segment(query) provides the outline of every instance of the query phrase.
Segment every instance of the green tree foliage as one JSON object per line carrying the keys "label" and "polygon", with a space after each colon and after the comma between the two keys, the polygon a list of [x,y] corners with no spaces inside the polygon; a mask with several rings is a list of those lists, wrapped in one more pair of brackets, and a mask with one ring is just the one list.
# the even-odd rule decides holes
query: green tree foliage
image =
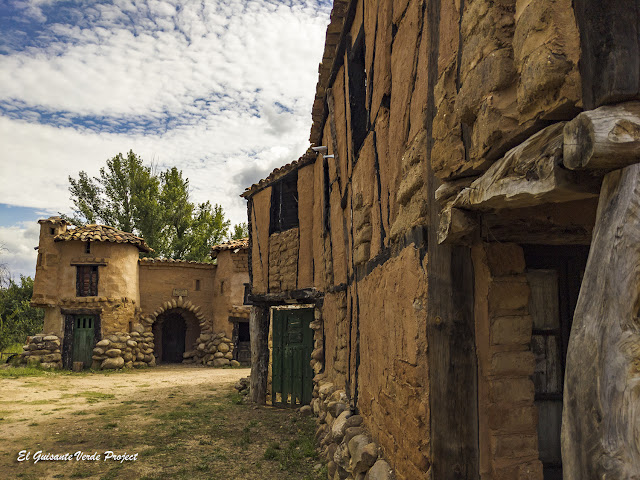
{"label": "green tree foliage", "polygon": [[24,344],[28,335],[33,335],[42,331],[44,320],[44,311],[30,306],[30,302],[33,292],[33,279],[21,275],[19,284],[10,278],[5,284],[0,287],[0,351],[15,343],[22,343]]}
{"label": "green tree foliage", "polygon": [[247,223],[245,222],[238,224],[234,225],[232,235],[231,233],[231,238],[232,240],[236,240],[246,238],[249,236],[248,227]]}
{"label": "green tree foliage", "polygon": [[209,259],[210,247],[228,235],[230,222],[226,220],[221,206],[207,202],[197,205],[191,202],[189,196],[189,182],[175,166],[157,175],[152,168],[144,165],[142,159],[130,150],[126,157],[120,154],[107,161],[106,167],[100,169],[100,176],[91,178],[82,170],[77,179],[69,177],[71,198],[74,209],[74,216],[65,218],[74,224],[102,223],[142,236],[154,251],[151,255],[183,260],[205,261]]}

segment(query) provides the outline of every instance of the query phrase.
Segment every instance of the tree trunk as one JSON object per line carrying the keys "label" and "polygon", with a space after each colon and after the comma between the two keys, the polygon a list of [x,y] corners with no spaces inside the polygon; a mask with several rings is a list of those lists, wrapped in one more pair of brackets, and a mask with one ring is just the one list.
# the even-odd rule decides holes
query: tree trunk
{"label": "tree trunk", "polygon": [[250,329],[251,359],[250,390],[250,395],[252,403],[265,404],[266,402],[267,387],[269,360],[268,336],[269,334],[269,308],[261,305],[254,305],[251,309],[250,321],[249,325]]}
{"label": "tree trunk", "polygon": [[562,455],[565,480],[617,479],[640,479],[640,320],[638,313],[640,306],[640,164],[606,174],[603,184],[589,257],[575,313],[567,355],[562,434]]}

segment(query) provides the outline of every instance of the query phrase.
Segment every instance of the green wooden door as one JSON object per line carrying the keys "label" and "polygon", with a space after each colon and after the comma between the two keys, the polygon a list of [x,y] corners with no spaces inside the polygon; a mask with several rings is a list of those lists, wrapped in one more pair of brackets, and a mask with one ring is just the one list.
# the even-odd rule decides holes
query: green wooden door
{"label": "green wooden door", "polygon": [[83,362],[85,367],[90,367],[92,360],[92,351],[94,347],[94,316],[79,315],[75,317],[74,322],[73,345],[73,362]]}
{"label": "green wooden door", "polygon": [[274,310],[272,336],[273,340],[272,357],[272,404],[281,404],[302,405],[309,404],[312,398],[312,387],[313,371],[310,365],[311,355],[313,347],[313,333],[309,325],[313,319],[313,309],[296,309],[294,310]]}

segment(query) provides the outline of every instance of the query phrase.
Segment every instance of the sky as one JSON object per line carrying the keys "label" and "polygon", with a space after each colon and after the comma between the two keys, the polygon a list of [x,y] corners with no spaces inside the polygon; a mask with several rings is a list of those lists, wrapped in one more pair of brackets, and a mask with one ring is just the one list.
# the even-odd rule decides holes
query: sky
{"label": "sky", "polygon": [[82,169],[94,177],[109,158],[131,150],[162,170],[176,165],[190,181],[191,201],[219,203],[233,224],[246,221],[246,205],[238,195],[275,168],[297,159],[308,148],[312,105],[332,0],[114,0],[110,1],[66,0],[0,0],[0,246],[0,264],[5,264],[14,279],[35,273],[39,227],[36,220],[60,213],[71,213],[68,176],[76,178]]}

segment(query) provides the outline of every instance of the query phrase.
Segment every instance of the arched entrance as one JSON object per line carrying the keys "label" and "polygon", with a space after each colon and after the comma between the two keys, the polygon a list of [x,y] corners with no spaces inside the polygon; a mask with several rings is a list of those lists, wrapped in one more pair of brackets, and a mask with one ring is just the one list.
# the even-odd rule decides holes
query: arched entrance
{"label": "arched entrance", "polygon": [[183,360],[183,355],[186,351],[191,350],[194,343],[200,334],[200,327],[199,322],[195,315],[191,312],[180,308],[174,308],[164,312],[158,316],[153,326],[155,345],[154,353],[157,360],[163,363],[181,363]]}

